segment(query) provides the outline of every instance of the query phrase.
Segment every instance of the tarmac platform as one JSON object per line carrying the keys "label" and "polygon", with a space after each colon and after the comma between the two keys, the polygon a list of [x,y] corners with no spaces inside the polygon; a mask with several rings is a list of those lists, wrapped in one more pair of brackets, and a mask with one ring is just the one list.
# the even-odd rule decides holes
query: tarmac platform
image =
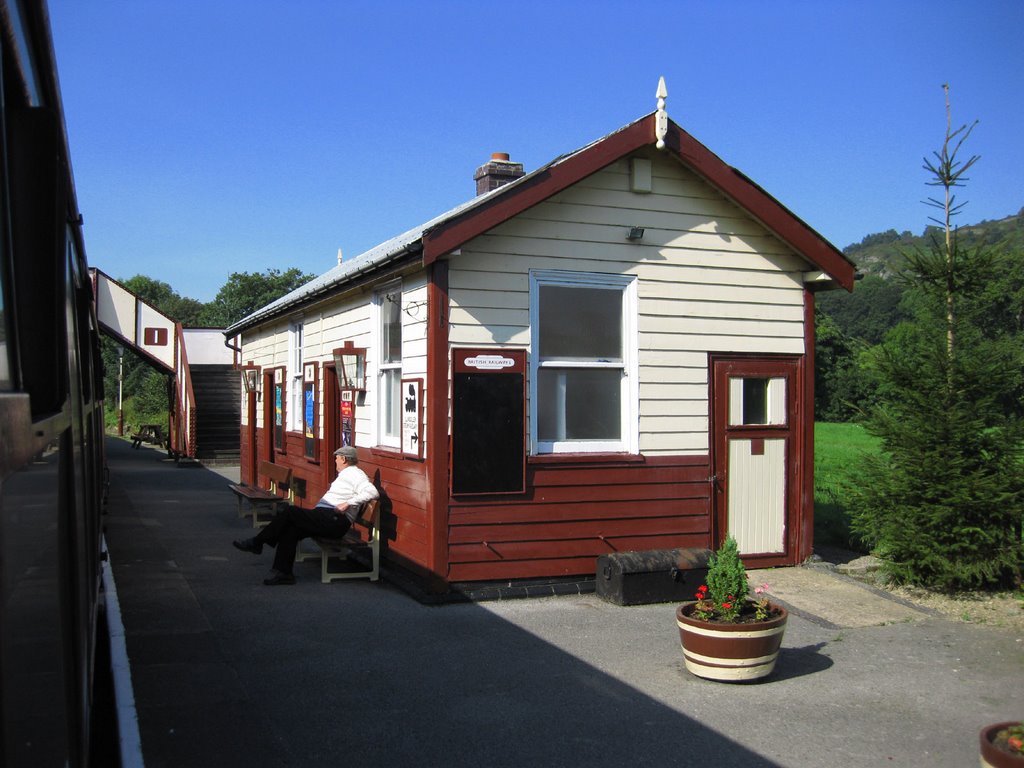
{"label": "tarmac platform", "polygon": [[844,576],[809,567],[750,572],[753,582],[769,581],[772,594],[792,609],[778,664],[773,676],[757,684],[705,682],[685,671],[672,604],[620,607],[585,592],[554,597],[425,605],[388,580],[319,583],[319,562],[297,563],[295,586],[263,587],[272,552],[257,557],[234,549],[230,541],[253,534],[227,486],[238,468],[180,467],[159,451],[109,437],[110,494],[105,529],[122,614],[144,762],[149,768],[244,768],[285,766],[578,767],[623,766],[977,766],[978,730],[985,724],[1024,716],[1024,639],[1009,630],[953,622],[892,598]]}

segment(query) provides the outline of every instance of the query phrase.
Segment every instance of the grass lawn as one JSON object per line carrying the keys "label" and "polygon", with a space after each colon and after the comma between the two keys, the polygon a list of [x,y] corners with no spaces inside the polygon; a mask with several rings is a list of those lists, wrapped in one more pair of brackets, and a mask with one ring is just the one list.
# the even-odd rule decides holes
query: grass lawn
{"label": "grass lawn", "polygon": [[842,485],[855,481],[860,458],[863,454],[877,451],[879,441],[857,424],[843,423],[815,423],[815,479],[814,486],[815,508],[815,543],[859,550],[859,546],[851,538],[849,526],[849,516],[843,501]]}

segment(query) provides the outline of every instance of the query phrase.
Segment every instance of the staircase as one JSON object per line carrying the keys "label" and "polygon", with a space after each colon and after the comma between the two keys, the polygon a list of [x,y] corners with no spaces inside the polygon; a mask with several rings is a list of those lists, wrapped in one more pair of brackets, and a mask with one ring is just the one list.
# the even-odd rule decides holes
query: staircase
{"label": "staircase", "polygon": [[239,410],[241,382],[238,372],[232,365],[194,365],[190,367],[192,383],[196,404],[196,425],[195,458],[206,464],[238,464],[240,453],[240,435]]}

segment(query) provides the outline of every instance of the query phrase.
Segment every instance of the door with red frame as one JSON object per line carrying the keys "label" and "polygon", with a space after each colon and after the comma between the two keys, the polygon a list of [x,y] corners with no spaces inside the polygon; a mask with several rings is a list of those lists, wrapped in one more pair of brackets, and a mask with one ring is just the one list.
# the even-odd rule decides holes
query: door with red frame
{"label": "door with red frame", "polygon": [[740,552],[745,558],[768,566],[794,562],[798,524],[800,430],[799,426],[801,357],[712,357],[712,452],[716,546],[730,533],[737,541]]}

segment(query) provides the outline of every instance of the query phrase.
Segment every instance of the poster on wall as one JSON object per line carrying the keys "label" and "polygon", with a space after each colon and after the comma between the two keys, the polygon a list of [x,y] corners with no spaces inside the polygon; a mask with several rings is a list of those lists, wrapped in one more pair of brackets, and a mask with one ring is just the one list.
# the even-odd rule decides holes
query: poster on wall
{"label": "poster on wall", "polygon": [[305,436],[308,438],[314,438],[315,401],[315,392],[312,384],[306,384],[304,387],[304,416]]}
{"label": "poster on wall", "polygon": [[341,420],[341,447],[355,446],[354,411],[354,399],[352,390],[343,390],[341,394],[340,412]]}
{"label": "poster on wall", "polygon": [[273,384],[273,446],[280,451],[285,451],[285,387],[281,384]]}
{"label": "poster on wall", "polygon": [[316,436],[317,382],[317,364],[313,362],[304,365],[303,396],[304,455],[308,458],[315,459],[317,455]]}
{"label": "poster on wall", "polygon": [[403,455],[418,458],[423,458],[422,433],[422,402],[423,380],[418,378],[401,379],[402,405],[401,430],[401,445]]}

